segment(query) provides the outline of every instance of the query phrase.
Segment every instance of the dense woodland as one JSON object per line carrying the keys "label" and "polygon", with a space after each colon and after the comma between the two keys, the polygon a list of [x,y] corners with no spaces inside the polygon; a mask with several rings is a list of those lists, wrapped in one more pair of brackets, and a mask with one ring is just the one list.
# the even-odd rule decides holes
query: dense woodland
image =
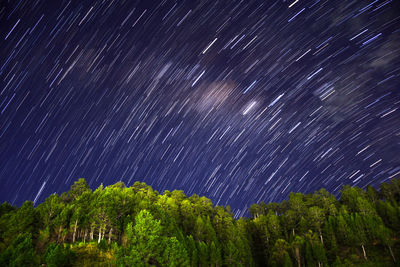
{"label": "dense woodland", "polygon": [[35,208],[30,200],[18,208],[4,202],[0,207],[0,266],[191,266],[396,266],[400,260],[400,178],[381,184],[379,191],[370,186],[365,190],[355,187],[343,186],[340,201],[324,189],[311,194],[291,193],[287,201],[266,204],[262,203],[252,205],[249,210],[251,217],[235,220],[229,207],[214,206],[208,198],[195,195],[188,197],[181,191],[165,191],[162,195],[144,183],[137,182],[130,188],[121,182],[105,187],[101,186],[93,192],[83,179],[78,179],[68,191],[60,195],[53,194]]}

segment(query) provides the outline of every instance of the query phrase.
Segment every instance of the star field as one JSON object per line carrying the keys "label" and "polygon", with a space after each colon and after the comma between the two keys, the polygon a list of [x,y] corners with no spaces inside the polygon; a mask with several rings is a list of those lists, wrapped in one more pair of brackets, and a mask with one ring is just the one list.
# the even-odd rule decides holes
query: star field
{"label": "star field", "polygon": [[188,195],[195,193],[211,198],[215,204],[231,206],[235,216],[243,216],[253,202],[282,201],[292,191],[307,193],[324,187],[336,195],[344,184],[364,186],[371,184],[376,186],[400,174],[400,11],[395,1],[388,0],[362,1],[178,1],[18,1],[1,1],[0,11],[0,200],[19,205],[28,198],[37,204],[50,194],[64,192],[77,178],[84,177],[92,188],[121,181],[130,186],[136,181],[144,181],[158,191],[181,189]]}

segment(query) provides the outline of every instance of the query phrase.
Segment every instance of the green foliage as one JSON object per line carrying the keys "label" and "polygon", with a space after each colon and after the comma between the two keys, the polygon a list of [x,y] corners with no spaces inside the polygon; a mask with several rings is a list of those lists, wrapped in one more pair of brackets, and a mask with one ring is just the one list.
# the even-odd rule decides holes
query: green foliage
{"label": "green foliage", "polygon": [[46,266],[50,267],[69,266],[73,258],[73,254],[71,251],[69,246],[67,245],[64,247],[63,245],[59,245],[54,243],[50,243],[47,247],[44,255]]}
{"label": "green foliage", "polygon": [[0,218],[4,215],[9,213],[15,211],[16,208],[8,203],[6,202],[5,202],[0,205]]}
{"label": "green foliage", "polygon": [[273,248],[271,258],[271,265],[276,266],[287,266],[287,265],[291,266],[291,262],[290,265],[287,258],[288,254],[289,244],[283,239],[277,239]]}
{"label": "green foliage", "polygon": [[102,185],[92,192],[84,179],[80,179],[71,186],[69,191],[60,195],[53,194],[35,208],[30,200],[17,208],[6,203],[0,204],[0,266],[37,266],[43,264],[48,266],[270,266],[394,266],[400,261],[400,179],[382,184],[379,191],[369,186],[365,191],[356,187],[344,186],[339,201],[324,188],[312,194],[291,193],[286,201],[279,203],[262,203],[251,205],[249,211],[252,217],[235,219],[229,207],[214,206],[210,200],[195,194],[188,197],[181,190],[166,191],[161,195],[144,183],[136,182],[131,188],[120,182],[106,187]]}
{"label": "green foliage", "polygon": [[155,219],[151,213],[146,210],[142,210],[135,218],[135,226],[131,223],[128,224],[126,231],[128,239],[127,246],[121,249],[118,258],[118,263],[122,265],[129,266],[166,265],[164,266],[186,266],[189,262],[189,257],[183,245],[178,240],[176,237],[167,237],[162,235],[162,227],[160,221]]}
{"label": "green foliage", "polygon": [[30,233],[24,233],[26,234],[21,234],[17,236],[11,244],[4,252],[0,254],[0,266],[10,266],[14,267],[21,266],[38,266],[38,257],[32,243],[32,238]]}
{"label": "green foliage", "polygon": [[152,215],[146,210],[141,210],[135,219],[135,224],[131,233],[130,240],[132,244],[131,247],[131,254],[135,254],[135,259],[139,265],[142,264],[154,264],[160,262],[160,256],[163,250],[163,243],[160,236],[162,230],[161,225],[159,220],[154,220]]}
{"label": "green foliage", "polygon": [[164,251],[162,254],[162,258],[161,263],[166,266],[185,266],[189,265],[189,258],[190,258],[183,244],[179,242],[177,238],[176,237],[172,237],[170,238],[164,239],[165,244],[166,246]]}

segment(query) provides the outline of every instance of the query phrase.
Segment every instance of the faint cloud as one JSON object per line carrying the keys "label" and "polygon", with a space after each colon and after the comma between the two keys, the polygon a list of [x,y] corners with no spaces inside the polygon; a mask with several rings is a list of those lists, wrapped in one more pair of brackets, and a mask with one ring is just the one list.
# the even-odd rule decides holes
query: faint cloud
{"label": "faint cloud", "polygon": [[395,33],[397,34],[392,34],[384,44],[383,44],[371,55],[372,59],[370,62],[369,66],[375,68],[375,69],[380,68],[378,69],[385,68],[391,68],[391,63],[396,63],[400,61],[400,32]]}

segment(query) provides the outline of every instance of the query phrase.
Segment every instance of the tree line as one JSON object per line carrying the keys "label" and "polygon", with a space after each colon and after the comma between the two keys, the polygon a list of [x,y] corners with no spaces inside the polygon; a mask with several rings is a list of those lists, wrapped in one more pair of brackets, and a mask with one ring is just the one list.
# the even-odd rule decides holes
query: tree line
{"label": "tree line", "polygon": [[31,201],[27,201],[18,208],[6,202],[0,205],[0,266],[210,266],[398,266],[400,259],[400,178],[381,184],[379,190],[369,186],[365,190],[347,185],[342,187],[340,201],[323,188],[312,194],[290,193],[288,199],[279,203],[264,203],[254,204],[249,208],[250,218],[235,219],[229,206],[214,206],[210,199],[195,194],[189,197],[181,190],[167,191],[160,194],[144,183],[136,182],[130,188],[121,182],[106,187],[102,185],[93,192],[83,178],[73,184],[68,192],[50,195],[44,202],[35,207]]}

